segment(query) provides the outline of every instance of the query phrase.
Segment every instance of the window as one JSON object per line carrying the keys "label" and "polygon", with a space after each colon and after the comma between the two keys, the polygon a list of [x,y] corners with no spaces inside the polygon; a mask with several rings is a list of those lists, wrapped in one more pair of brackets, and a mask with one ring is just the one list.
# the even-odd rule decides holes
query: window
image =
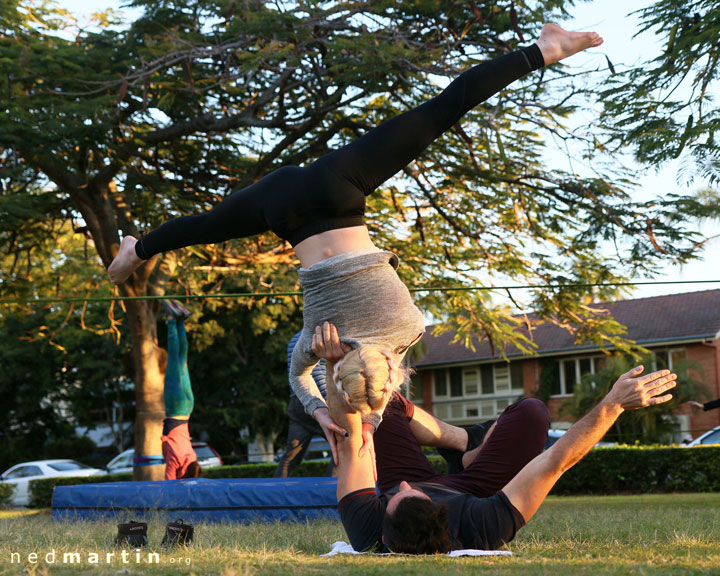
{"label": "window", "polygon": [[491,364],[486,364],[481,366],[481,386],[482,394],[494,394],[494,383],[493,368]]}
{"label": "window", "polygon": [[452,397],[463,397],[463,380],[462,369],[458,368],[451,369],[438,369],[434,371],[434,387],[435,397],[447,397],[448,395]]}
{"label": "window", "polygon": [[501,365],[497,363],[494,367],[495,387],[495,392],[498,394],[506,394],[510,392],[510,373],[507,364]]}
{"label": "window", "polygon": [[523,366],[522,361],[518,361],[510,363],[511,381],[511,386],[513,390],[524,390],[523,371]]}
{"label": "window", "polygon": [[66,471],[86,469],[90,469],[90,467],[75,461],[69,461],[65,462],[48,463],[49,467],[57,471]]}
{"label": "window", "polygon": [[24,472],[26,467],[19,467],[5,474],[3,479],[6,480],[21,478],[24,476]]}
{"label": "window", "polygon": [[507,363],[503,361],[491,364],[482,364],[478,366],[468,367],[438,368],[433,371],[434,391],[434,398],[442,399],[457,398],[476,398],[482,396],[491,396],[516,395],[524,390],[522,362]]}
{"label": "window", "polygon": [[710,434],[701,440],[703,441],[699,442],[704,445],[707,444],[716,444],[720,443],[720,430],[718,430]]}
{"label": "window", "polygon": [[198,459],[203,459],[214,458],[218,457],[216,455],[209,446],[205,444],[199,445],[193,445],[192,447]]}
{"label": "window", "polygon": [[472,370],[465,370],[463,373],[463,383],[466,396],[477,396],[479,393],[479,374],[478,370],[474,369]]}
{"label": "window", "polygon": [[22,466],[14,471],[5,478],[8,479],[26,478],[36,476],[43,476],[41,468],[37,466]]}
{"label": "window", "polygon": [[681,362],[685,360],[686,356],[685,348],[673,348],[675,349],[656,350],[652,352],[653,360],[652,358],[653,370],[660,370],[664,369],[675,370],[677,365]]}
{"label": "window", "polygon": [[563,387],[563,393],[569,395],[573,393],[576,381],[576,363],[573,359],[572,361],[563,361],[563,372],[562,370],[563,379],[562,383]]}
{"label": "window", "polygon": [[448,395],[447,390],[446,370],[442,369],[434,370],[434,387],[435,397],[444,397]]}
{"label": "window", "polygon": [[606,362],[605,356],[598,356],[596,357],[586,357],[561,360],[560,363],[559,377],[553,381],[552,396],[572,395],[576,386],[585,375],[597,373]]}
{"label": "window", "polygon": [[449,370],[450,384],[450,397],[463,397],[463,391],[462,372],[460,368],[454,368]]}

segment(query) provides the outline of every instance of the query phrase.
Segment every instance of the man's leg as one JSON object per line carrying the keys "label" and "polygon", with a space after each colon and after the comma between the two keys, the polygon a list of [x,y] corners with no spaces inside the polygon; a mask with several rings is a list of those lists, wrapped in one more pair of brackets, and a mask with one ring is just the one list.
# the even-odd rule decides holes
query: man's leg
{"label": "man's leg", "polygon": [[[288,430],[288,438],[286,450],[279,463],[274,475],[275,478],[286,478],[291,476],[296,466],[302,462],[315,431],[308,424],[307,420],[310,419],[315,422],[312,418],[305,413],[304,408],[295,395],[290,400],[288,406],[289,425]],[[322,428],[320,432],[322,436]]]}
{"label": "man's leg", "polygon": [[374,436],[374,441],[377,469],[377,484],[380,492],[386,492],[404,480],[409,482],[418,481],[424,481],[434,477],[436,473],[421,448],[420,444],[413,433],[411,425],[416,408],[411,402],[398,394],[394,393],[383,414],[383,419]]}
{"label": "man's leg", "polygon": [[508,483],[526,464],[543,451],[550,422],[547,406],[539,400],[532,398],[526,398],[509,406],[498,419],[493,429],[477,452],[473,461],[459,474],[438,476],[434,481],[479,497],[489,497]]}

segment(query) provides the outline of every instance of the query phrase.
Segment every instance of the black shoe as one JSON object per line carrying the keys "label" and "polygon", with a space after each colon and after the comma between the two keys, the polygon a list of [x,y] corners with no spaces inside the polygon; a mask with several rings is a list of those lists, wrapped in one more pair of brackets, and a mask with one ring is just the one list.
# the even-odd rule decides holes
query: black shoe
{"label": "black shoe", "polygon": [[187,545],[193,541],[194,533],[193,525],[184,523],[183,519],[178,519],[174,522],[168,522],[166,528],[166,533],[162,541],[162,545],[167,545],[171,546],[176,545]]}
{"label": "black shoe", "polygon": [[448,474],[457,474],[463,470],[462,459],[464,452],[458,450],[443,448],[438,448],[437,451],[447,462],[447,470]]}
{"label": "black shoe", "polygon": [[481,445],[488,431],[496,421],[495,418],[473,426],[468,431],[468,441],[467,452]]}
{"label": "black shoe", "polygon": [[488,421],[475,425],[467,429],[468,437],[467,447],[465,452],[459,450],[448,449],[444,448],[438,448],[438,453],[446,460],[448,468],[448,474],[456,474],[465,470],[462,461],[464,453],[468,451],[472,450],[481,445],[490,427],[494,424],[495,420],[488,420]]}
{"label": "black shoe", "polygon": [[115,539],[116,546],[142,547],[148,545],[147,536],[147,523],[132,521],[125,524],[118,524],[118,533]]}

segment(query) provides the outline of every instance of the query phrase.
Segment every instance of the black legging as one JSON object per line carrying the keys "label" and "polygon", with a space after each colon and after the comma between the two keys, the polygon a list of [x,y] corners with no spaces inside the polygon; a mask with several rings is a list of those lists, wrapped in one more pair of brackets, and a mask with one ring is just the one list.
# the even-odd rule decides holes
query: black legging
{"label": "black legging", "polygon": [[365,207],[365,198],[381,184],[416,158],[439,136],[458,122],[465,113],[524,75],[544,65],[543,57],[536,44],[475,66],[462,74],[437,96],[417,107],[385,122],[351,143],[322,157],[307,167],[287,166],[274,171],[254,184],[234,192],[209,211],[201,214],[176,218],[167,222],[141,239],[136,245],[136,254],[144,260],[156,254],[190,245],[216,243],[231,239],[251,236],[270,230],[294,246],[306,238],[327,230],[362,225]]}

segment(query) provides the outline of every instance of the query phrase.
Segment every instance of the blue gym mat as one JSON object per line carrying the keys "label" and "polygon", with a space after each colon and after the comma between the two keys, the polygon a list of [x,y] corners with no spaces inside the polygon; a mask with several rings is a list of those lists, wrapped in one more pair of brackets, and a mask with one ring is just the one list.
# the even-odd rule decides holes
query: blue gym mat
{"label": "blue gym mat", "polygon": [[299,478],[281,479],[261,478],[257,479],[197,479],[149,482],[123,482],[57,486],[54,490],[52,502],[52,518],[57,519],[89,519],[114,518],[122,521],[141,517],[145,514],[159,514],[169,519],[182,518],[188,521],[233,522],[278,521],[302,521],[322,517],[338,518],[336,492],[337,478]]}

